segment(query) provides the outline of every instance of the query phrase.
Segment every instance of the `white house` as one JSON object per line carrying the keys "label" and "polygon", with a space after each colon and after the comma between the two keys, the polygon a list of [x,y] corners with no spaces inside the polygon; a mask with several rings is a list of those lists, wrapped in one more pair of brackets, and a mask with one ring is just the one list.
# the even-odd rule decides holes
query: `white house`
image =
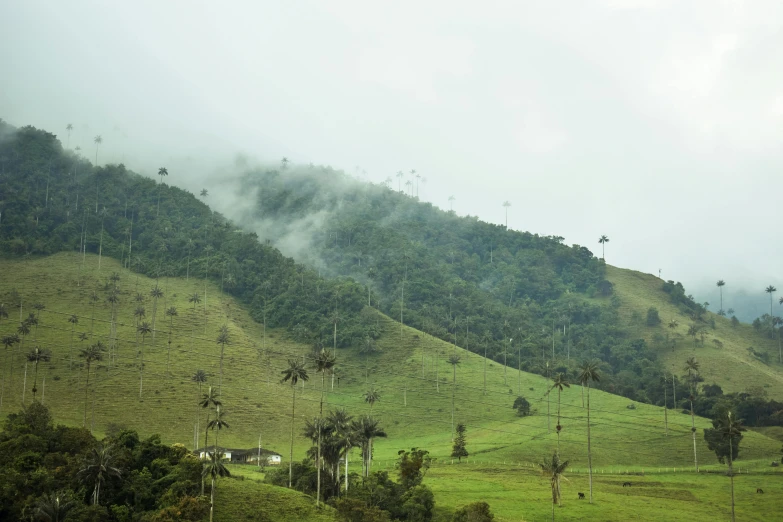
{"label": "white house", "polygon": [[[223,453],[223,459],[233,463],[258,463],[259,459],[259,453],[263,464],[276,466],[282,463],[281,455],[273,451],[267,449],[261,448],[259,452],[259,447],[247,449],[235,449],[223,447],[217,447],[217,451]],[[208,455],[215,451],[215,447],[210,446],[197,449],[194,453],[202,459],[208,458]]]}

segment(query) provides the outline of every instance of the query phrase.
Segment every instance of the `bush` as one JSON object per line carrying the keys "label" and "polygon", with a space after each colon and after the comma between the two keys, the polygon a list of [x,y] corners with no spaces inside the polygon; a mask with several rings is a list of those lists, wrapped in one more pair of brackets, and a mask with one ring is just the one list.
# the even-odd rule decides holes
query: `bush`
{"label": "bush", "polygon": [[530,403],[525,398],[520,396],[514,401],[513,408],[517,411],[517,415],[522,417],[530,415]]}
{"label": "bush", "polygon": [[491,512],[489,504],[485,502],[475,502],[465,506],[456,511],[452,519],[452,522],[490,522],[494,520],[494,516]]}
{"label": "bush", "polygon": [[336,501],[335,504],[339,520],[345,522],[388,522],[390,519],[388,513],[375,506],[369,506],[362,501],[354,498],[341,498]]}
{"label": "bush", "polygon": [[660,325],[661,321],[658,310],[654,307],[650,307],[647,312],[647,316],[646,321],[647,326],[655,326]]}

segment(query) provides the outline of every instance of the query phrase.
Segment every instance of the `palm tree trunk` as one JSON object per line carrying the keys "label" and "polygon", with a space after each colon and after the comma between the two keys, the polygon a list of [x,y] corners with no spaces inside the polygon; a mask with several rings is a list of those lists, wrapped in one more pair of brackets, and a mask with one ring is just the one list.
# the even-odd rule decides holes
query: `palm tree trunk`
{"label": "palm tree trunk", "polygon": [[140,375],[140,381],[139,400],[142,400],[143,383],[144,357],[144,351],[145,337],[146,336],[142,335],[142,348],[141,352]]}
{"label": "palm tree trunk", "polygon": [[25,361],[25,367],[24,374],[23,387],[22,404],[24,405],[25,400],[26,384],[28,361]]}
{"label": "palm tree trunk", "polygon": [[214,503],[215,489],[215,477],[213,474],[212,481],[211,493],[210,514],[210,522],[214,521],[213,520]]}
{"label": "palm tree trunk", "polygon": [[664,383],[664,392],[665,396],[664,407],[665,432],[665,436],[668,436],[668,414],[667,385],[665,381]]}
{"label": "palm tree trunk", "polygon": [[696,472],[698,473],[699,471],[697,456],[696,443],[696,436],[695,419],[693,407],[692,396],[691,394],[691,399],[690,403],[691,409],[692,433],[693,440],[694,462]]}
{"label": "palm tree trunk", "polygon": [[73,338],[74,331],[75,327],[75,323],[72,323],[72,330],[70,338],[69,355],[69,370],[72,370],[72,366],[73,360],[72,356]]}
{"label": "palm tree trunk", "polygon": [[486,386],[487,382],[486,378],[487,356],[487,347],[485,343],[484,357],[483,366],[483,377],[484,383],[483,390],[483,394],[486,395]]}
{"label": "palm tree trunk", "polygon": [[85,387],[85,400],[83,420],[83,428],[86,427],[87,406],[88,400],[89,381],[90,365],[88,361],[87,368],[87,375]]}
{"label": "palm tree trunk", "polygon": [[319,415],[318,438],[317,459],[316,463],[317,469],[317,488],[316,507],[320,507],[321,489],[321,469],[322,465],[321,460],[321,437],[322,425],[321,423],[323,411],[323,400],[325,388],[325,370],[322,373],[322,385]]}
{"label": "palm tree trunk", "polygon": [[289,479],[288,484],[289,490],[292,486],[292,475],[293,453],[294,426],[295,410],[295,400],[296,386],[292,384],[292,405],[291,428],[290,448],[289,461]]}
{"label": "palm tree trunk", "polygon": [[[204,449],[205,457],[208,457],[208,450],[207,452],[208,444],[208,428],[209,427],[205,428],[205,444]],[[204,495],[205,483],[204,477],[202,475],[201,491],[201,495],[203,496]],[[208,411],[206,424],[208,427],[209,421],[209,413]]]}
{"label": "palm tree trunk", "polygon": [[733,453],[733,446],[731,438],[729,436],[730,451],[728,456],[729,470],[731,490],[731,518],[732,522],[736,521],[735,520],[735,501],[734,490],[733,467],[732,455]]}
{"label": "palm tree trunk", "polygon": [[558,394],[557,417],[557,423],[556,427],[557,435],[557,454],[559,457],[560,434],[561,429],[560,420],[560,407],[561,391],[562,390],[558,389]]}
{"label": "palm tree trunk", "polygon": [[351,447],[349,445],[346,449],[345,456],[345,491],[347,495],[349,483],[348,481],[349,469],[348,471],[349,462],[348,458]]}
{"label": "palm tree trunk", "polygon": [[454,413],[455,399],[456,377],[456,365],[453,365],[453,379],[451,409],[451,442],[454,443]]}
{"label": "palm tree trunk", "polygon": [[32,389],[33,393],[33,402],[35,402],[37,390],[37,375],[38,361],[36,361],[34,365],[34,385]]}
{"label": "palm tree trunk", "polygon": [[587,434],[588,456],[589,482],[589,501],[592,505],[593,490],[592,481],[592,467],[591,448],[590,425],[590,391],[589,380],[587,383]]}

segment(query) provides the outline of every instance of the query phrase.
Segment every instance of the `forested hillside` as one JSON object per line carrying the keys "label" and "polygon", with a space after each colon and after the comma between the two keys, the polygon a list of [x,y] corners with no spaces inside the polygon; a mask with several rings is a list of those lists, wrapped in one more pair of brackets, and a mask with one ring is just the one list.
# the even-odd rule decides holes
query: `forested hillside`
{"label": "forested hillside", "polygon": [[[78,151],[65,150],[55,135],[30,127],[14,129],[0,120],[0,243],[3,252],[15,255],[44,255],[62,251],[93,253],[121,260],[124,266],[153,277],[179,276],[212,280],[247,304],[251,314],[257,321],[290,328],[302,340],[315,340],[331,334],[330,317],[337,313],[341,318],[341,344],[374,335],[371,327],[359,324],[358,313],[364,304],[363,287],[348,280],[326,279],[283,256],[277,249],[260,243],[255,234],[244,232],[190,193],[163,183],[167,171],[161,168],[160,183],[132,172],[123,165],[94,166]],[[198,297],[206,312],[209,297],[205,289]],[[201,196],[208,200],[208,189]],[[96,158],[101,153],[96,144]]]}

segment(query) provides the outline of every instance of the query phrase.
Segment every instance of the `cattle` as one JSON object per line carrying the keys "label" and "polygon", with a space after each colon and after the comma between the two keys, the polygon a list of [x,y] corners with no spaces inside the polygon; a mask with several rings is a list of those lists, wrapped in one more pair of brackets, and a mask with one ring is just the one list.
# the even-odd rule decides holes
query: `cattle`
{"label": "cattle", "polygon": [[578,495],[578,499],[580,500],[585,499],[585,494],[581,492],[579,492]]}
{"label": "cattle", "polygon": [[622,487],[630,487],[632,486],[631,482],[626,482],[628,481],[624,482],[623,483]]}
{"label": "cattle", "polygon": [[763,489],[759,488],[757,488],[756,491],[756,493],[762,494],[764,493]]}

